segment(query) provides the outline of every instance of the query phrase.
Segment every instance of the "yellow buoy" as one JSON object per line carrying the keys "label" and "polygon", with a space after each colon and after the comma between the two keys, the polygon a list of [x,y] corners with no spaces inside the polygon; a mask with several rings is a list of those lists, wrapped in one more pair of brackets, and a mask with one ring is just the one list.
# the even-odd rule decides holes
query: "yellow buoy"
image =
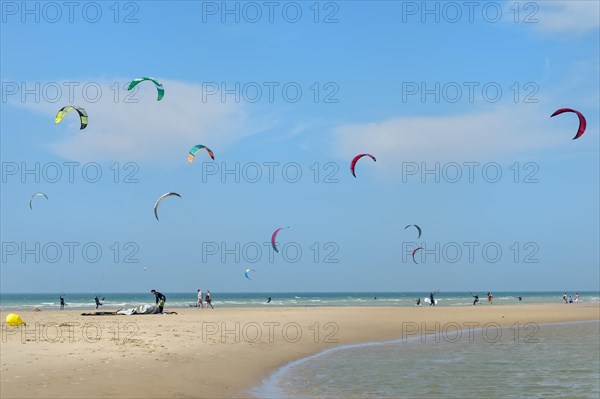
{"label": "yellow buoy", "polygon": [[18,326],[24,324],[25,324],[18,314],[11,313],[6,316],[6,323],[11,326]]}

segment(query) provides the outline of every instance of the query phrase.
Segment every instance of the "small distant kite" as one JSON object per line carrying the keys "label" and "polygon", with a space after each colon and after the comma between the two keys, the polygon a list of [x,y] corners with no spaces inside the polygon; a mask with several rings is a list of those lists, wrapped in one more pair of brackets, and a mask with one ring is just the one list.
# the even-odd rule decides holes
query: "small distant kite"
{"label": "small distant kite", "polygon": [[415,249],[412,253],[412,257],[415,264],[417,264],[417,263],[415,259],[415,255],[418,250],[422,250],[423,248],[421,247],[419,247]]}
{"label": "small distant kite", "polygon": [[250,269],[246,269],[246,271],[244,273],[245,277],[250,280],[252,279],[249,277],[249,273],[252,272],[254,272],[254,269],[248,268]]}
{"label": "small distant kite", "polygon": [[81,125],[80,130],[86,129],[88,122],[88,117],[87,113],[84,108],[75,106],[65,106],[59,110],[55,118],[55,124],[60,123],[67,113],[73,110],[77,111],[79,115]]}
{"label": "small distant kite", "polygon": [[173,192],[169,192],[160,196],[155,204],[154,209],[154,213],[157,220],[159,220],[157,212],[158,207],[162,200],[168,197],[175,196],[176,196],[180,198],[182,196],[177,193]]}
{"label": "small distant kite", "polygon": [[153,82],[156,87],[158,92],[158,96],[157,101],[160,101],[164,96],[164,89],[162,85],[156,80],[152,78],[146,77],[141,77],[143,78],[138,78],[131,81],[130,85],[129,85],[127,90],[132,90],[135,86],[144,81],[149,81]]}
{"label": "small distant kite", "polygon": [[147,271],[147,267],[144,267],[143,270],[146,271]]}
{"label": "small distant kite", "polygon": [[284,229],[290,229],[292,228],[288,226],[286,227],[281,227],[275,230],[273,234],[272,235],[271,242],[272,246],[275,251],[275,252],[279,253],[279,251],[277,248],[275,240],[276,240],[276,237],[281,230]]}
{"label": "small distant kite", "polygon": [[351,163],[350,169],[353,176],[356,178],[355,171],[355,166],[358,160],[363,157],[366,156],[370,157],[372,160],[376,162],[376,158],[372,155],[370,154],[360,154],[353,158],[353,159]]}
{"label": "small distant kite", "polygon": [[585,117],[579,111],[569,108],[562,108],[557,110],[550,116],[552,117],[566,112],[570,112],[574,113],[578,116],[579,120],[579,125],[578,130],[573,140],[577,139],[583,135],[586,129],[587,124],[586,121]]}
{"label": "small distant kite", "polygon": [[417,225],[407,225],[405,228],[405,230],[410,227],[413,226],[418,230],[418,237],[416,238],[420,238],[421,236],[422,232],[421,228]]}
{"label": "small distant kite", "polygon": [[32,202],[34,198],[38,196],[42,196],[46,198],[48,201],[48,199],[47,195],[41,192],[39,192],[34,194],[33,194],[30,199],[29,204],[31,210],[32,208]]}
{"label": "small distant kite", "polygon": [[188,162],[192,163],[196,155],[200,149],[206,149],[206,150],[213,161],[215,159],[213,151],[211,150],[207,147],[203,145],[196,145],[189,151],[188,158]]}

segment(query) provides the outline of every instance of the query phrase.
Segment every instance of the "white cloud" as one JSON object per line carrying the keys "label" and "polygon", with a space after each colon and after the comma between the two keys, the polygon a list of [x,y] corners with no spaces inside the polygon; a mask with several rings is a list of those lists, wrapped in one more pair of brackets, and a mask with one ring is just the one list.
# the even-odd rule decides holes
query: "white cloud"
{"label": "white cloud", "polygon": [[[167,162],[185,160],[187,151],[195,144],[204,144],[214,149],[228,145],[237,140],[270,127],[271,121],[251,118],[242,103],[221,102],[219,96],[212,96],[203,99],[202,86],[182,82],[160,79],[166,91],[164,98],[158,102],[156,89],[151,82],[142,83],[133,98],[138,103],[128,103],[124,97],[132,93],[121,88],[116,101],[114,83],[98,82],[102,95],[98,102],[85,101],[79,87],[74,91],[76,95],[72,104],[84,107],[89,115],[89,124],[85,130],[79,130],[79,120],[76,114],[68,114],[56,129],[69,132],[66,139],[49,145],[54,151],[65,158],[80,161],[107,159],[130,161],[154,160],[160,162]],[[58,84],[65,89],[59,102],[23,103],[13,102],[14,105],[20,105],[46,115],[53,125],[56,113],[60,107],[69,104],[69,94],[64,83]],[[87,94],[93,101],[97,91],[91,88]],[[114,79],[124,86],[126,79]],[[58,133],[57,137],[66,137]]]}
{"label": "white cloud", "polygon": [[387,165],[393,168],[398,163],[406,161],[453,161],[458,162],[514,159],[518,156],[555,146],[569,144],[577,129],[577,117],[559,122],[554,118],[550,118],[550,113],[536,105],[530,104],[525,107],[509,106],[499,107],[491,111],[453,116],[409,117],[392,118],[378,123],[349,124],[335,128],[333,133],[335,150],[339,156],[348,159],[361,152],[369,152],[377,157],[377,161],[383,168]]}
{"label": "white cloud", "polygon": [[[600,28],[600,2],[596,0],[566,0],[562,1],[558,0],[546,1],[531,3],[539,7],[539,11],[535,12],[533,8],[526,9],[521,9],[521,20],[530,14],[532,19],[538,20],[534,27],[544,33],[567,34],[583,34]],[[522,8],[527,3],[520,3]]]}

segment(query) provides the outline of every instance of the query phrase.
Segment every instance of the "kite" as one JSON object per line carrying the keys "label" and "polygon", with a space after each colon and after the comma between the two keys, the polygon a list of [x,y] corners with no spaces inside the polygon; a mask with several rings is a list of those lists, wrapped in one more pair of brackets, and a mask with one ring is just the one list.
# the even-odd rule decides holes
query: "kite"
{"label": "kite", "polygon": [[60,123],[67,113],[72,110],[76,110],[80,117],[81,126],[80,129],[81,130],[85,129],[88,123],[88,117],[87,113],[84,108],[75,106],[65,106],[59,110],[55,118],[55,124]]}
{"label": "kite", "polygon": [[162,200],[168,197],[175,196],[181,198],[181,195],[178,194],[174,192],[171,192],[161,195],[155,204],[154,209],[154,213],[157,220],[159,220],[158,216],[157,211],[159,205]]}
{"label": "kite", "polygon": [[355,171],[355,166],[358,160],[363,157],[365,156],[369,156],[371,158],[376,162],[376,158],[373,155],[369,154],[360,154],[353,158],[353,159],[351,163],[350,169],[353,176],[356,178]]}
{"label": "kite", "polygon": [[251,269],[246,269],[246,271],[244,273],[245,277],[250,280],[251,280],[249,276],[249,272],[253,272],[255,270],[253,269],[249,268]]}
{"label": "kite", "polygon": [[586,121],[585,117],[578,111],[573,109],[567,108],[562,108],[557,110],[550,116],[552,117],[566,112],[570,112],[574,113],[578,116],[579,120],[579,125],[578,130],[573,140],[577,139],[583,135],[586,129],[587,124]]}
{"label": "kite", "polygon": [[214,153],[207,147],[203,145],[196,145],[189,151],[188,158],[188,162],[192,163],[196,155],[199,150],[205,148],[212,160],[214,160]]}
{"label": "kite", "polygon": [[47,195],[41,192],[38,192],[31,196],[29,203],[30,209],[32,209],[32,202],[34,198],[38,196],[42,196],[46,198],[48,201],[48,199]]}
{"label": "kite", "polygon": [[130,90],[140,83],[147,80],[153,82],[155,85],[157,89],[158,93],[158,97],[157,101],[160,101],[164,96],[164,89],[162,85],[156,80],[152,78],[146,77],[141,77],[143,78],[138,78],[131,81],[130,85],[129,85],[127,90]]}
{"label": "kite", "polygon": [[418,238],[420,238],[422,233],[422,232],[421,228],[417,225],[408,225],[404,228],[406,229],[412,226],[414,226],[418,231]]}
{"label": "kite", "polygon": [[415,249],[412,253],[412,257],[415,264],[417,264],[416,260],[415,259],[415,254],[418,250],[422,250],[423,248],[421,247],[419,247]]}
{"label": "kite", "polygon": [[271,242],[272,246],[275,251],[275,252],[279,253],[279,250],[278,250],[275,242],[277,234],[278,234],[280,230],[285,229],[291,229],[291,227],[281,227],[277,229],[276,229],[272,235]]}

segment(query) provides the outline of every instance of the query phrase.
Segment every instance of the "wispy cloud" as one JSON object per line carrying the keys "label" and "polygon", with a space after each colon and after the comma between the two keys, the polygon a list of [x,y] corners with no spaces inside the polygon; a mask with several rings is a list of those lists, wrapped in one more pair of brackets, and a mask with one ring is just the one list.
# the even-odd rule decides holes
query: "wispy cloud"
{"label": "wispy cloud", "polygon": [[485,112],[450,116],[418,117],[398,117],[375,123],[347,124],[334,129],[334,147],[338,156],[348,158],[362,152],[371,152],[378,157],[378,164],[393,166],[397,163],[407,161],[453,161],[457,162],[513,159],[518,156],[550,147],[569,144],[577,129],[577,118],[571,121],[573,125],[572,131],[565,131],[564,123],[557,124],[555,120],[550,118],[550,113],[535,104],[528,107],[506,106]]}
{"label": "wispy cloud", "polygon": [[[139,90],[132,99],[138,103],[127,102],[124,96],[132,94],[121,87],[116,97],[114,83],[98,82],[102,95],[98,102],[75,97],[72,105],[84,106],[89,116],[89,125],[84,131],[79,131],[79,121],[75,114],[67,116],[57,128],[74,132],[64,140],[48,144],[56,153],[66,158],[79,161],[104,159],[132,161],[180,162],[192,145],[202,143],[216,150],[247,136],[257,133],[271,126],[273,122],[267,119],[260,120],[251,116],[246,105],[238,103],[225,103],[218,100],[204,99],[201,86],[178,81],[160,79],[166,91],[162,101],[156,101],[157,94],[154,85],[149,82],[138,85]],[[47,116],[54,124],[54,117],[59,108],[69,104],[68,90],[63,90],[63,97],[58,102],[24,103],[12,101],[13,105],[22,106]],[[88,96],[95,97],[96,90],[89,89]],[[127,84],[127,79],[114,79],[122,84]]]}
{"label": "wispy cloud", "polygon": [[534,8],[520,11],[523,15],[530,14],[532,19],[536,19],[539,21],[534,24],[535,28],[544,33],[577,35],[586,33],[600,29],[600,2],[596,0],[555,0],[531,3],[535,6],[539,6],[539,10],[534,13]]}

